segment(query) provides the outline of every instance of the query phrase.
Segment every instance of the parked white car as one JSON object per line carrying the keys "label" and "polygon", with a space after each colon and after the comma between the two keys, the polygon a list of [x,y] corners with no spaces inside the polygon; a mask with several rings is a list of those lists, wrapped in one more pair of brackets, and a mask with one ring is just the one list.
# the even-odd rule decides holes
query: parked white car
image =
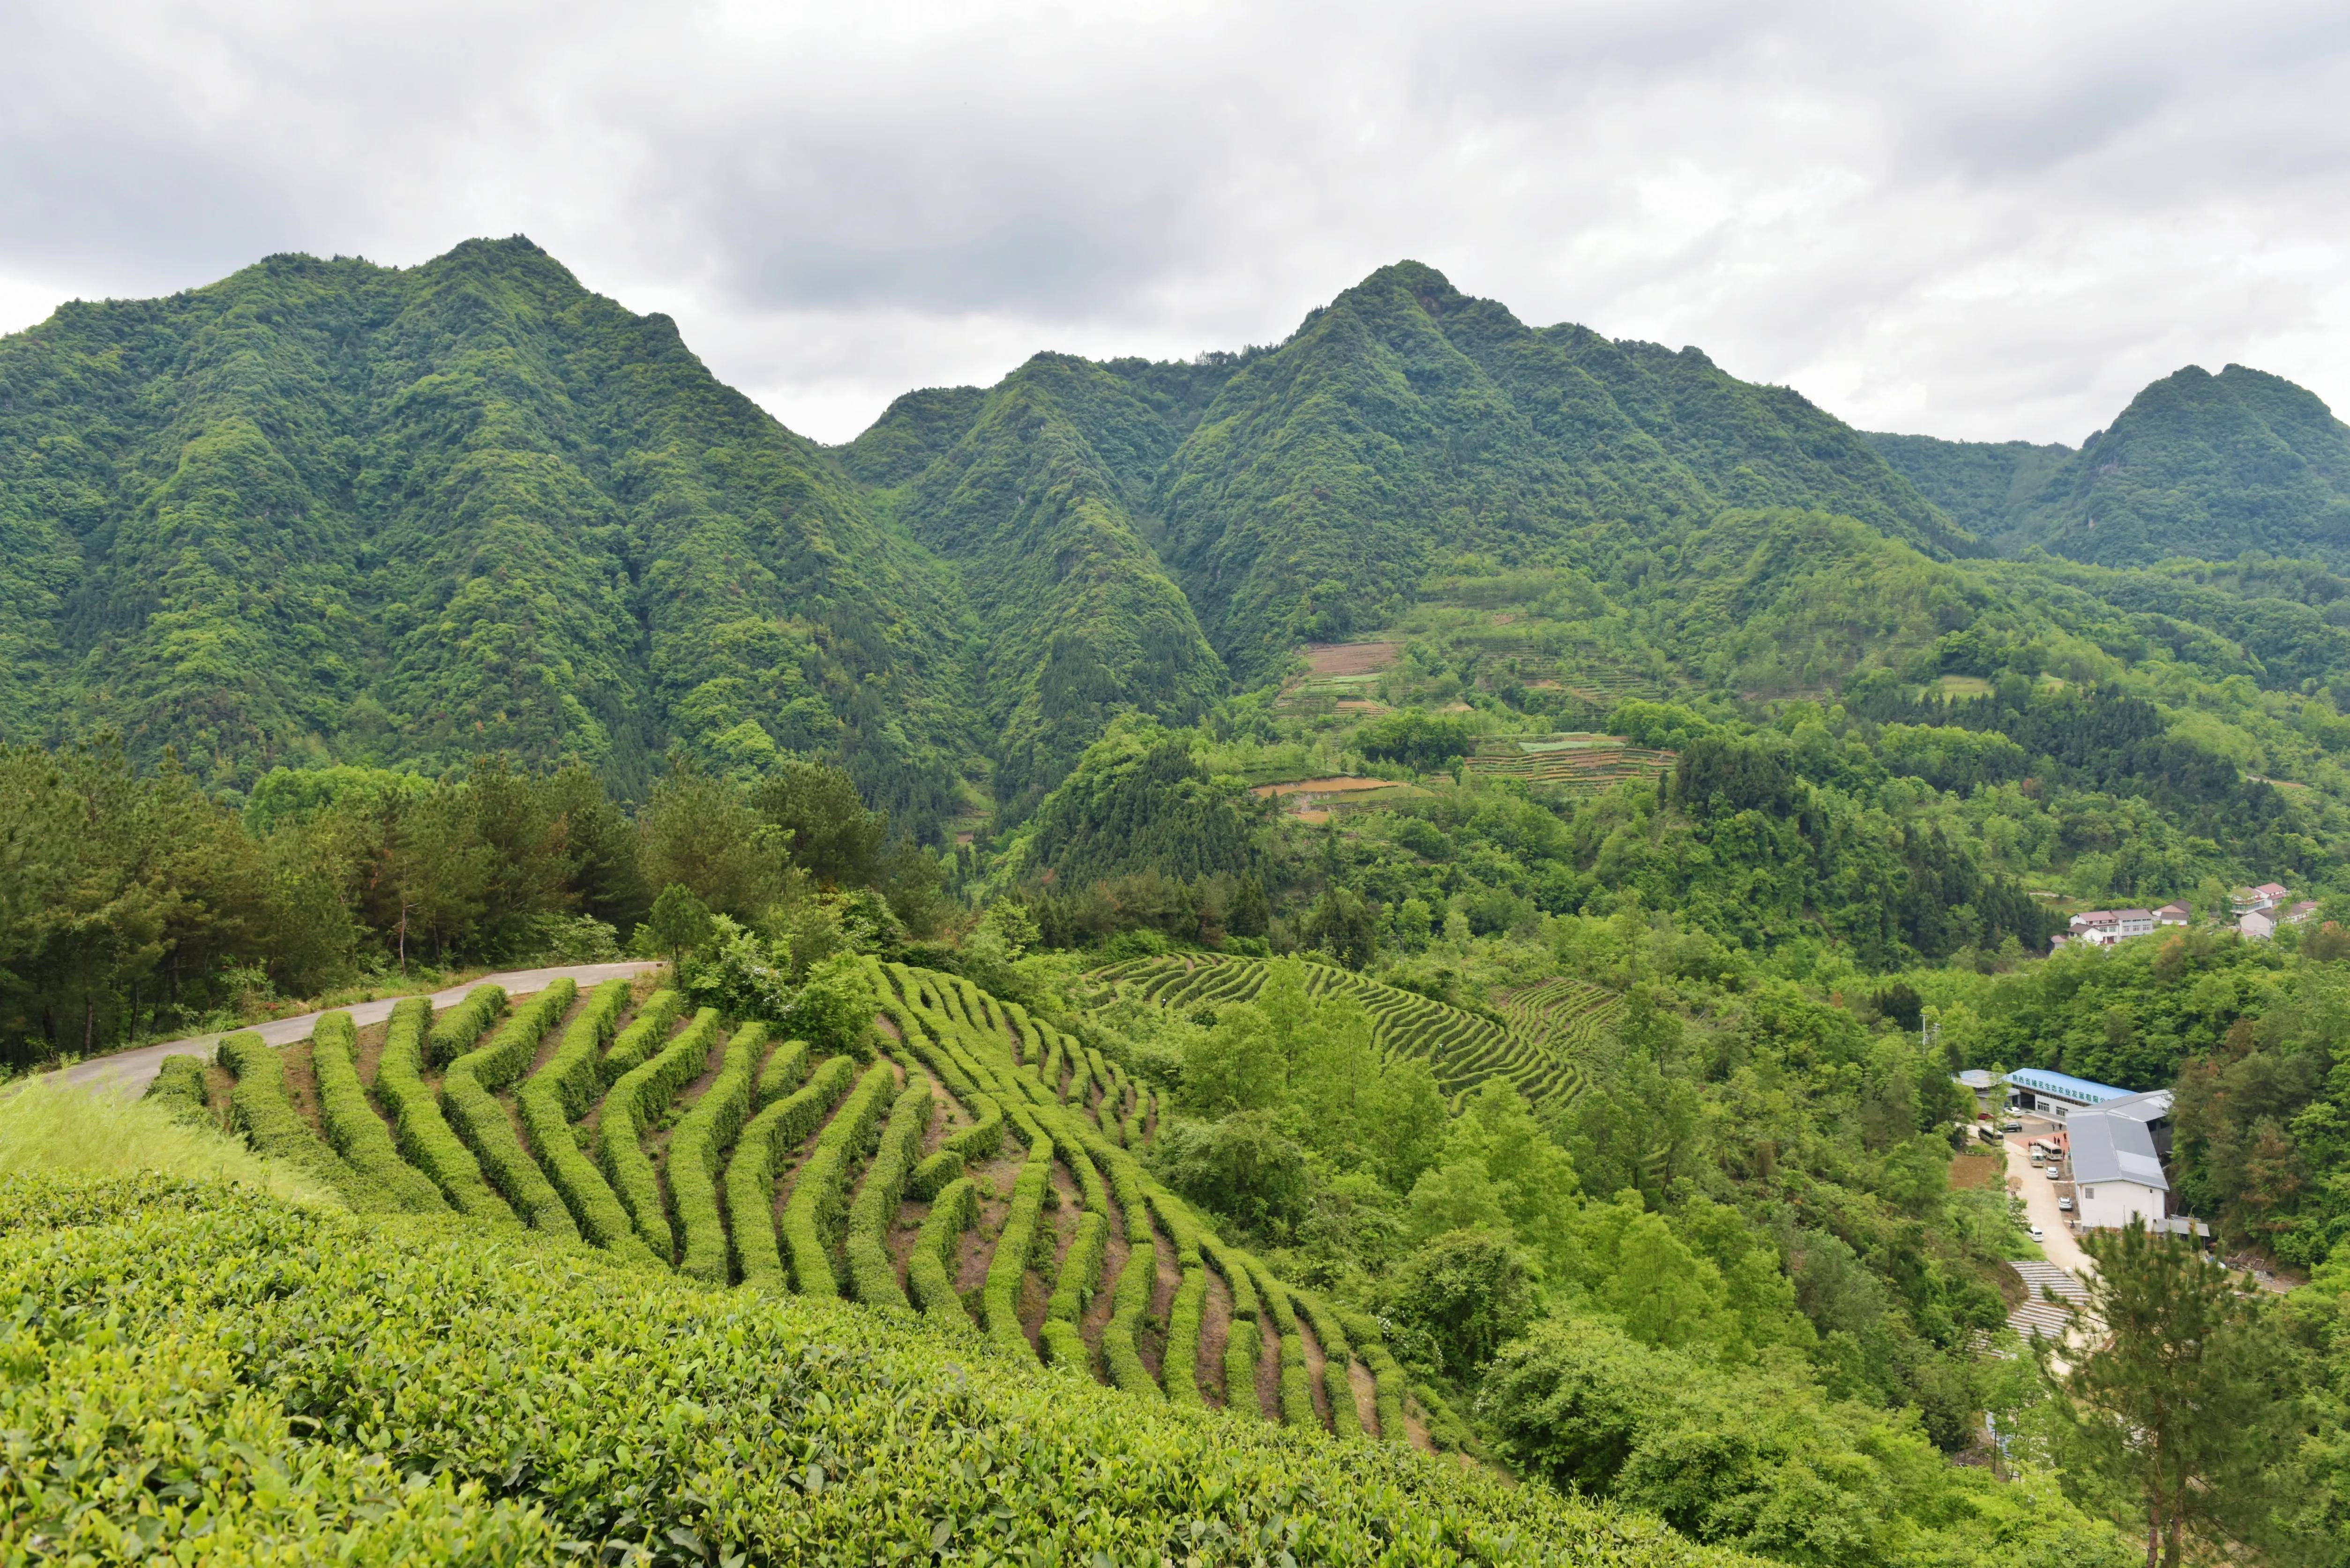
{"label": "parked white car", "polygon": [[2044,1238],[2044,1233],[2042,1228],[2035,1226],[2029,1228],[2029,1235],[2031,1240],[2035,1242],[2041,1242]]}
{"label": "parked white car", "polygon": [[2059,1208],[2061,1211],[2071,1212],[2074,1207],[2074,1199],[2070,1198],[2059,1198]]}

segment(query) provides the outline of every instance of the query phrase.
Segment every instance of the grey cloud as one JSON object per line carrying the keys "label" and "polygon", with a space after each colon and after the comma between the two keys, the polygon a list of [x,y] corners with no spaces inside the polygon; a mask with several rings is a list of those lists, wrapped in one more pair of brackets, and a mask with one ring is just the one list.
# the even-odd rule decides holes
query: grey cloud
{"label": "grey cloud", "polygon": [[1314,306],[1381,263],[1412,254],[1539,324],[1575,318],[1607,333],[1700,345],[1736,373],[1790,383],[1861,424],[2077,441],[2145,381],[2189,359],[2243,359],[2350,397],[2350,17],[2326,5],[1853,7],[1817,0],[1672,0],[1647,5],[1288,5],[629,6],[494,0],[368,8],[154,2],[133,6],[17,5],[0,19],[0,308],[55,279],[88,295],[196,285],[270,251],[297,248],[412,264],[472,234],[529,233],[595,286],[641,309],[668,310],[712,367],[814,435],[845,438],[907,386],[994,378],[1037,348],[1169,354],[1281,337]]}

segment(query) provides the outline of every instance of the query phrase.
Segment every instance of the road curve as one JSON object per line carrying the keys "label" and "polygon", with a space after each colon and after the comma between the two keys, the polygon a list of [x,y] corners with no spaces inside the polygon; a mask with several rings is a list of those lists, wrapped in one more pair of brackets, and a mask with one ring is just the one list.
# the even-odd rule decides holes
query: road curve
{"label": "road curve", "polygon": [[[222,1034],[213,1033],[141,1047],[79,1063],[47,1075],[54,1083],[142,1094],[169,1054],[194,1054],[209,1060]],[[548,967],[494,974],[432,994],[435,1011],[452,1005],[477,984],[495,983],[514,996],[535,994],[560,977],[569,976],[585,990],[611,978],[645,973],[664,967],[656,961],[631,961],[613,963]],[[267,1044],[283,1045],[307,1039],[322,1012],[315,1012],[252,1026]],[[398,999],[384,999],[332,1010],[349,1012],[355,1024],[363,1026],[388,1019]]]}

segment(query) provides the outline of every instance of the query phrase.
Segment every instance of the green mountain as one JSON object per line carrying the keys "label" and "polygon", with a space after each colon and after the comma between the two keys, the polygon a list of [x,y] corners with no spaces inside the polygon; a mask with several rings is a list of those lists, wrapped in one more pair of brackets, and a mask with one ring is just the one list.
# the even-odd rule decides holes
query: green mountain
{"label": "green mountain", "polygon": [[1173,722],[1191,722],[1228,688],[1223,664],[1206,641],[1190,604],[1142,535],[1148,485],[1179,440],[1170,422],[1112,369],[1068,356],[1040,355],[986,394],[918,392],[901,400],[844,454],[847,466],[879,479],[908,476],[891,500],[914,537],[961,568],[978,620],[976,655],[999,798],[1020,815],[1060,779],[1121,710],[1137,710]]}
{"label": "green mountain", "polygon": [[1695,351],[1614,343],[1573,326],[1534,331],[1414,263],[1385,268],[1312,317],[1284,345],[1177,365],[1041,355],[993,388],[910,392],[853,443],[829,451],[798,438],[710,376],[664,317],[631,315],[522,239],[470,243],[411,270],[284,255],[171,299],[71,305],[0,350],[0,735],[53,742],[111,728],[144,760],[172,745],[209,786],[241,789],[271,766],[341,760],[436,771],[485,751],[588,762],[625,794],[639,795],[672,746],[723,770],[755,773],[785,752],[839,763],[902,822],[931,836],[987,800],[1021,818],[1122,711],[1188,724],[1232,688],[1277,672],[1298,640],[1378,624],[1410,602],[1426,573],[1464,554],[1611,572],[1745,506],[1814,507],[1939,556],[1972,542],[1850,430],[1790,391],[1737,382]]}
{"label": "green mountain", "polygon": [[1870,435],[1869,441],[1922,493],[2009,554],[2033,545],[2079,560],[2117,566],[2147,566],[2169,556],[2230,561],[2251,552],[2342,562],[2350,558],[2350,431],[2314,393],[2273,375],[2230,364],[2216,377],[2193,365],[2144,389],[2107,430],[2093,435],[2077,452],[2022,443],[1950,442],[1926,437]]}
{"label": "green mountain", "polygon": [[1981,442],[1950,441],[1929,436],[1870,433],[1866,438],[1880,455],[1920,493],[1973,533],[1987,537],[1997,535],[2013,514],[2038,496],[2045,484],[2073,454],[2072,449],[2054,443],[2042,445],[2022,441]]}
{"label": "green mountain", "polygon": [[1853,515],[1892,536],[1945,555],[1970,548],[1971,538],[1889,468],[1857,433],[1789,390],[1738,382],[1697,351],[1609,341],[1576,326],[1528,329],[1500,305],[1461,295],[1435,270],[1408,262],[1382,269],[1309,318],[1289,343],[1240,368],[1175,455],[1159,488],[1167,556],[1219,647],[1244,678],[1276,668],[1295,643],[1378,626],[1407,606],[1421,576],[1449,555],[1482,551],[1504,564],[1596,563],[1673,539],[1728,507],[1807,505]]}
{"label": "green mountain", "polygon": [[2089,672],[2158,645],[2207,677],[2329,682],[2345,668],[2338,579],[2255,566],[2197,574],[1974,563],[1984,545],[2040,542],[2106,566],[2175,553],[2328,552],[2349,514],[2350,433],[2298,388],[2239,368],[2160,382],[2084,451],[1861,435],[1790,390],[1738,381],[1696,351],[1609,340],[1574,325],[1535,329],[1412,262],[1383,268],[1311,315],[1284,344],[1180,364],[1041,354],[993,386],[909,392],[855,441],[829,450],[799,438],[709,375],[664,317],[633,316],[520,238],[469,244],[414,269],[284,255],[168,300],[77,304],[0,345],[0,736],[52,742],[111,729],[144,761],[172,745],[208,787],[243,789],[270,766],[340,760],[436,772],[484,752],[589,763],[623,796],[640,796],[672,747],[719,771],[756,775],[785,753],[836,762],[901,824],[931,839],[987,812],[1021,822],[1124,711],[1180,727],[1287,670],[1297,644],[1394,627],[1443,581],[1533,572],[1577,585],[1544,623],[1598,660],[1573,690],[1681,687],[1766,696],[1828,691],[1862,667],[1989,676],[2011,657]]}
{"label": "green mountain", "polygon": [[0,535],[6,542],[0,722],[19,740],[116,727],[141,756],[172,743],[213,784],[242,785],[273,764],[336,758],[440,767],[484,750],[586,759],[624,786],[640,787],[669,742],[751,763],[782,746],[839,758],[875,800],[919,819],[953,807],[970,744],[953,586],[923,552],[879,524],[859,488],[824,454],[711,377],[663,317],[637,317],[594,295],[527,240],[471,243],[413,270],[280,255],[213,286],[161,300],[70,305],[33,330],[0,340]]}

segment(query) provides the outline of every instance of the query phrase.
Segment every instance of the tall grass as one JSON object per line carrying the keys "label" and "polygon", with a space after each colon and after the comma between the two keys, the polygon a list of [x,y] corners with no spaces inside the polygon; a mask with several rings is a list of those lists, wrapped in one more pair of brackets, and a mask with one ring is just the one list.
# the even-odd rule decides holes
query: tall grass
{"label": "tall grass", "polygon": [[76,1171],[117,1175],[145,1171],[237,1182],[284,1199],[340,1209],[342,1203],[328,1189],[284,1165],[255,1155],[243,1142],[217,1129],[174,1121],[159,1103],[130,1099],[109,1090],[58,1085],[39,1078],[0,1088],[0,1177],[26,1173]]}

